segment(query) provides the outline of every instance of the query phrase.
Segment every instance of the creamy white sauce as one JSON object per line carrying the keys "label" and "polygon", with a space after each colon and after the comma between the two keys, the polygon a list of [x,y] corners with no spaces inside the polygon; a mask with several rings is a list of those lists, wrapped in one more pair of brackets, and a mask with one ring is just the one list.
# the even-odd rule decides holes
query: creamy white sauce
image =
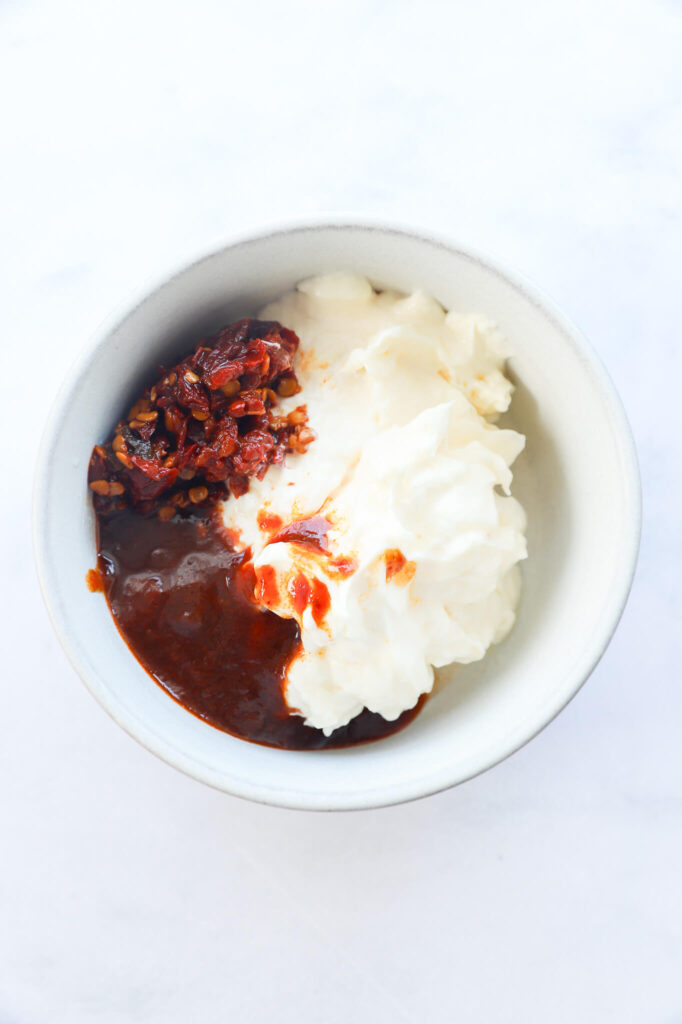
{"label": "creamy white sauce", "polygon": [[[525,444],[522,434],[494,427],[494,420],[508,407],[513,388],[503,372],[508,351],[497,328],[481,316],[446,313],[428,294],[375,293],[366,279],[348,274],[330,274],[304,282],[258,314],[295,330],[301,341],[296,367],[303,392],[280,403],[284,413],[305,402],[316,438],[304,455],[289,455],[284,465],[270,468],[262,481],[253,481],[247,495],[224,502],[224,521],[252,551],[257,571],[272,565],[277,579],[277,614],[299,620],[303,652],[290,664],[284,693],[290,708],[327,734],[350,720],[366,707],[392,721],[433,687],[434,667],[478,660],[512,628],[520,589],[517,562],[526,556],[524,512],[510,495],[511,465]],[[321,512],[329,521],[329,558],[288,543],[268,543],[270,534],[258,527],[258,512],[279,516],[284,524]],[[332,604],[321,626],[315,624],[310,606],[300,614],[294,610],[288,586],[300,573],[325,583]],[[399,551],[406,563],[400,572],[387,580],[387,552]],[[346,577],[331,569],[334,557],[350,557],[357,568]]]}

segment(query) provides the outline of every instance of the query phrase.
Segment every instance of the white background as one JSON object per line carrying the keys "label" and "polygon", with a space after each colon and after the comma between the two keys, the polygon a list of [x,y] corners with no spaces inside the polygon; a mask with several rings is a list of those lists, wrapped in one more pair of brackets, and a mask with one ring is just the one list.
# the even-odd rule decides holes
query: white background
{"label": "white background", "polygon": [[[682,1021],[682,679],[680,378],[682,159],[682,6],[670,0],[472,0],[468,2],[158,0],[5,0],[0,6],[0,190],[2,309],[0,405],[3,419],[0,909],[0,1024],[291,1022],[677,1024]],[[226,797],[180,775],[135,744],[109,720],[78,681],[52,633],[35,583],[29,529],[31,474],[45,410],[68,364],[110,309],[197,252],[270,218],[323,210],[355,210],[437,228],[498,257],[542,285],[585,330],[609,367],[631,418],[641,458],[645,500],[644,542],[632,597],[613,643],[586,688],[550,728],[506,763],[455,790],[417,803],[380,811],[323,815],[266,808]]]}

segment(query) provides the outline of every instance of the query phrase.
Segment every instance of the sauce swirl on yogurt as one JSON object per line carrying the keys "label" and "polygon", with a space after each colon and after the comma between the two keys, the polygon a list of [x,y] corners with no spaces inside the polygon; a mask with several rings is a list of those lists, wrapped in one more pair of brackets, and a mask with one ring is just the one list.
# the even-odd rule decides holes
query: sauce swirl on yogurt
{"label": "sauce swirl on yogurt", "polygon": [[181,513],[165,521],[157,516],[144,516],[130,510],[99,519],[99,570],[109,607],[123,639],[146,670],[183,707],[215,727],[240,738],[275,747],[297,750],[335,748],[378,739],[403,727],[417,715],[418,706],[392,722],[366,710],[329,736],[305,724],[301,716],[292,714],[282,692],[286,669],[300,650],[300,630],[295,620],[282,618],[254,602],[255,573],[246,554],[234,551],[214,509],[199,509]]}

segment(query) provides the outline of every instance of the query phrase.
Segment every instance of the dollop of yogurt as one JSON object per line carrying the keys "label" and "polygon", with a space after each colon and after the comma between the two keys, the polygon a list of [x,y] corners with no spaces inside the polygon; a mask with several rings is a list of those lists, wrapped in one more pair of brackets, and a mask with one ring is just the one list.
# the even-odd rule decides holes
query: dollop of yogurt
{"label": "dollop of yogurt", "polygon": [[[513,386],[503,373],[508,350],[498,329],[482,316],[448,313],[423,290],[407,295],[375,291],[365,278],[337,272],[308,280],[260,312],[262,319],[275,319],[298,333],[301,344],[296,366],[302,393],[280,402],[281,415],[304,403],[316,438],[304,455],[289,455],[285,464],[274,467],[243,496],[223,503],[223,521],[244,548],[251,547],[257,579],[256,594],[272,612],[299,621],[302,648],[288,668],[284,695],[291,710],[328,735],[367,708],[392,721],[433,687],[435,667],[478,660],[513,627],[520,588],[517,563],[526,556],[524,512],[510,493],[512,463],[525,445],[522,434],[495,426],[495,420],[510,404]],[[307,522],[314,523],[319,542],[305,543]]]}

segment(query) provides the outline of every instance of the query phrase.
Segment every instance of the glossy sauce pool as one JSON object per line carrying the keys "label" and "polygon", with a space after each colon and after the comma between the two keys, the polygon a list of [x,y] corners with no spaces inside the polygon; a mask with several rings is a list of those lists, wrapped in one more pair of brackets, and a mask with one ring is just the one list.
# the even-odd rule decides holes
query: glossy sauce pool
{"label": "glossy sauce pool", "polygon": [[366,710],[327,738],[322,731],[306,726],[300,716],[290,714],[282,692],[287,666],[300,650],[299,624],[259,607],[252,599],[256,582],[253,568],[244,553],[235,552],[217,518],[218,512],[204,509],[184,512],[167,521],[128,510],[98,517],[98,565],[106,598],[118,628],[133,654],[147,671],[182,706],[210,724],[240,738],[275,747],[298,750],[341,747],[378,739],[398,731],[416,716],[424,700],[392,722]]}

